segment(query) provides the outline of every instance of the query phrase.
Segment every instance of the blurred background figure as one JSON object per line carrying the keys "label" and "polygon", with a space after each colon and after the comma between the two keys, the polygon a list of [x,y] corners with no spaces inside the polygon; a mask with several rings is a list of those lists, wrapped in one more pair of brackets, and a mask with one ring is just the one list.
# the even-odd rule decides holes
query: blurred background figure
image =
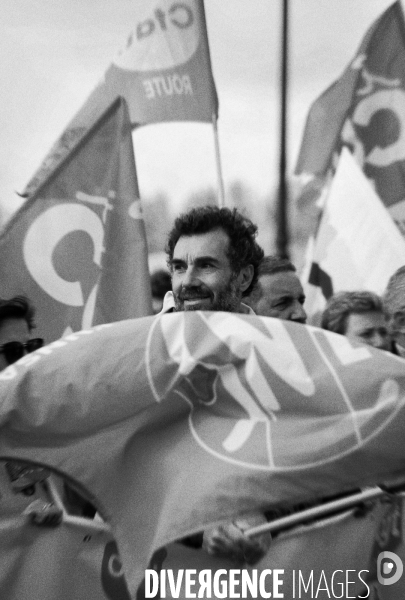
{"label": "blurred background figure", "polygon": [[[49,493],[47,481],[50,475],[48,469],[13,460],[4,462],[5,471],[0,473],[0,488],[7,488],[11,486],[12,494],[10,500],[15,509],[30,515],[32,521],[36,524],[50,526],[59,525],[63,513],[56,507]],[[0,300],[0,371],[17,361],[25,355],[42,347],[44,343],[43,338],[30,338],[30,333],[35,327],[35,309],[26,296],[17,296],[7,300]],[[90,502],[86,499],[70,484],[63,483],[66,506],[71,514],[93,518],[96,510]],[[0,514],[5,511],[5,502],[0,505]],[[17,500],[15,494],[19,494]]]}
{"label": "blurred background figure", "polygon": [[306,322],[307,316],[304,308],[305,296],[301,283],[296,272],[296,268],[289,260],[280,258],[276,256],[265,256],[260,263],[258,271],[258,280],[250,295],[245,301],[254,311],[257,315],[266,316],[302,323]]}
{"label": "blurred background figure", "polygon": [[155,314],[159,313],[162,309],[163,305],[163,300],[166,293],[172,289],[171,278],[170,273],[166,270],[160,269],[151,274],[151,280],[152,302],[153,313]]}
{"label": "blurred background figure", "polygon": [[384,314],[382,301],[380,297],[372,292],[368,291],[351,291],[337,293],[328,300],[326,307],[322,315],[321,324],[322,328],[333,332],[341,334],[353,341],[363,343],[382,350],[391,350],[391,339],[388,333]]}
{"label": "blurred background figure", "polygon": [[404,358],[405,358],[405,266],[402,266],[392,275],[388,282],[386,290],[383,297],[384,309],[387,322],[387,326],[392,339],[393,352]]}
{"label": "blurred background figure", "polygon": [[27,298],[23,296],[17,296],[8,300],[0,300],[0,371],[21,358],[27,353],[32,352],[42,346],[45,341],[41,338],[34,338],[30,339],[30,333],[35,326],[34,319],[34,309]]}
{"label": "blurred background figure", "polygon": [[[19,513],[30,515],[31,521],[37,525],[54,526],[61,522],[62,514],[61,510],[55,506],[48,492],[47,481],[50,474],[48,469],[14,460],[0,463],[4,465],[4,469],[0,469],[0,515],[4,516]],[[29,300],[23,296],[17,296],[7,300],[0,300],[0,371],[17,361],[25,355],[42,347],[44,342],[42,338],[30,337],[31,332],[35,327],[34,317],[35,311]]]}

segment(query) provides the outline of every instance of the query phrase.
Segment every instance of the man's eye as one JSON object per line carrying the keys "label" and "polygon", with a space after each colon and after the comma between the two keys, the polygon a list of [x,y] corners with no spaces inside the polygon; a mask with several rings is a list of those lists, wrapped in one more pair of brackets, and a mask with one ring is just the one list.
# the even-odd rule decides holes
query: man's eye
{"label": "man's eye", "polygon": [[287,307],[288,302],[287,300],[282,300],[274,304],[274,308],[279,308],[277,309],[284,308],[286,305]]}
{"label": "man's eye", "polygon": [[184,271],[185,267],[184,266],[179,264],[176,264],[172,266],[173,271],[177,273],[180,272]]}

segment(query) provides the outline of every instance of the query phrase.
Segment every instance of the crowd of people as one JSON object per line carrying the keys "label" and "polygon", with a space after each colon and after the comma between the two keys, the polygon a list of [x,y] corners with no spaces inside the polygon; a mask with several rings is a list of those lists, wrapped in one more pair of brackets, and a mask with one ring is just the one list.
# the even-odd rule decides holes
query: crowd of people
{"label": "crowd of people", "polygon": [[[307,320],[304,291],[295,267],[288,259],[266,256],[256,240],[258,227],[236,209],[205,206],[190,210],[177,218],[167,240],[167,261],[170,273],[161,273],[152,280],[152,290],[155,298],[154,311],[159,315],[175,311],[223,311],[264,316],[305,324]],[[321,321],[322,328],[345,336],[353,342],[359,342],[405,357],[405,265],[393,274],[382,299],[373,292],[363,290],[339,292],[328,299]],[[267,551],[270,541],[268,536],[253,540],[244,534],[248,528],[266,521],[266,515],[258,513],[207,530],[184,543],[200,544],[209,554],[231,558],[236,562],[253,564]],[[39,348],[44,341],[30,336],[33,328],[33,309],[26,298],[18,297],[0,302],[0,370],[24,355]],[[16,493],[31,494],[34,485],[43,485],[47,472],[8,463],[5,471]],[[52,512],[52,503],[44,499],[43,513]]]}

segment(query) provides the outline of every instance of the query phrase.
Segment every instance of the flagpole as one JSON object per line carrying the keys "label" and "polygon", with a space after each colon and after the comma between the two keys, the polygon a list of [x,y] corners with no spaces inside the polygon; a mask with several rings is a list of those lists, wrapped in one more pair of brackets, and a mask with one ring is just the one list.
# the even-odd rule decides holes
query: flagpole
{"label": "flagpole", "polygon": [[363,490],[358,493],[332,501],[304,510],[289,515],[261,525],[256,526],[245,531],[246,536],[253,538],[265,533],[280,531],[295,526],[303,524],[314,519],[325,518],[338,512],[352,509],[360,504],[374,500],[387,495],[387,491],[377,486]]}
{"label": "flagpole", "polygon": [[218,131],[217,120],[217,116],[214,111],[212,115],[212,120],[214,135],[215,152],[217,172],[218,181],[219,201],[219,206],[224,208],[225,204],[225,196],[223,179],[220,153]]}
{"label": "flagpole", "polygon": [[277,237],[276,239],[277,253],[280,257],[289,258],[288,203],[287,164],[287,98],[288,76],[288,0],[283,0],[282,29],[281,81],[281,112],[280,119],[281,123],[280,130],[280,150],[279,173],[279,188],[277,212]]}

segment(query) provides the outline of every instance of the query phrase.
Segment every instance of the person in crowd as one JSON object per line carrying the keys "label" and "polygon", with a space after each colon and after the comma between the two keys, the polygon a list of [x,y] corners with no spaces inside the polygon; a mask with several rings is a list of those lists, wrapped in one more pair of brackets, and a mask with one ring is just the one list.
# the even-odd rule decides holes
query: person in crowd
{"label": "person in crowd", "polygon": [[383,304],[386,317],[387,326],[392,339],[392,351],[405,359],[405,266],[398,268],[389,280],[383,298]]}
{"label": "person in crowd", "polygon": [[[168,264],[172,279],[172,291],[166,294],[162,312],[208,310],[252,314],[252,309],[242,302],[242,298],[248,295],[257,281],[258,268],[264,254],[263,249],[256,243],[257,226],[234,209],[205,206],[199,208],[195,208],[177,218],[169,234],[166,250]],[[223,524],[205,531],[202,536],[193,536],[183,541],[192,545],[201,545],[210,554],[230,559],[239,564],[253,564],[265,554],[269,545],[269,536],[265,536],[258,540],[251,540],[245,535],[244,530],[266,521],[264,514],[254,513],[243,519],[236,519],[231,523]]]}
{"label": "person in crowd", "polygon": [[258,268],[264,254],[262,249],[256,241],[257,227],[235,209],[221,208],[214,206],[206,206],[193,209],[177,218],[169,235],[166,249],[172,281],[172,291],[166,294],[162,312],[177,311],[204,310],[236,312],[249,314],[253,312],[242,300],[253,288],[257,280]]}
{"label": "person in crowd", "polygon": [[[3,489],[3,494],[0,498],[0,514],[12,510],[20,510],[31,517],[32,522],[38,525],[54,526],[60,523],[63,512],[50,500],[46,487],[46,481],[50,474],[47,469],[29,465],[23,462],[13,460],[5,462],[0,474],[0,485]],[[34,318],[34,309],[28,299],[23,296],[16,296],[8,300],[0,300],[0,371],[4,369],[18,360],[26,354],[34,351],[42,347],[44,339],[30,336],[35,327]],[[11,495],[7,493],[11,490]]]}
{"label": "person in crowd", "polygon": [[27,353],[40,348],[43,344],[44,340],[40,338],[36,338],[30,339],[31,332],[35,328],[34,315],[34,310],[27,298],[23,296],[17,296],[7,300],[0,300],[0,371],[21,358]]}
{"label": "person in crowd", "polygon": [[265,256],[260,263],[258,270],[258,280],[245,302],[251,306],[251,307],[257,315],[272,317],[302,323],[306,322],[307,316],[304,308],[305,296],[301,283],[296,273],[296,268],[289,260],[280,258],[276,256]]}
{"label": "person in crowd", "polygon": [[160,269],[151,274],[151,283],[152,303],[153,313],[155,314],[159,313],[162,309],[163,305],[163,300],[167,292],[171,290],[171,278],[170,273],[164,269]]}
{"label": "person in crowd", "polygon": [[330,298],[322,315],[321,322],[321,328],[343,335],[352,341],[363,343],[382,350],[391,350],[391,339],[388,332],[385,320],[382,301],[380,297],[374,293],[369,291],[351,291],[347,292],[339,292]]}

